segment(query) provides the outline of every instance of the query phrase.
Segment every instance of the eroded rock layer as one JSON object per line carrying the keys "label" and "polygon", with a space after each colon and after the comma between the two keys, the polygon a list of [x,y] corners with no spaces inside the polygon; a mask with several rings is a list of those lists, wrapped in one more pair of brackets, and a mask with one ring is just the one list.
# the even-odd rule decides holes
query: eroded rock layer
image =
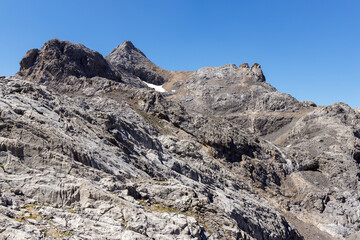
{"label": "eroded rock layer", "polygon": [[[130,42],[126,41],[115,49],[106,58],[82,45],[54,39],[48,42],[39,50],[30,50],[20,63],[21,67],[17,76],[0,78],[0,237],[6,239],[271,239],[356,239],[360,225],[359,177],[360,149],[360,113],[343,103],[337,103],[330,106],[317,106],[311,102],[300,102],[287,94],[280,93],[266,81],[259,64],[234,66],[230,64],[219,67],[208,67],[192,72],[170,72],[158,67]],[[159,94],[142,82],[161,85],[167,91]]]}

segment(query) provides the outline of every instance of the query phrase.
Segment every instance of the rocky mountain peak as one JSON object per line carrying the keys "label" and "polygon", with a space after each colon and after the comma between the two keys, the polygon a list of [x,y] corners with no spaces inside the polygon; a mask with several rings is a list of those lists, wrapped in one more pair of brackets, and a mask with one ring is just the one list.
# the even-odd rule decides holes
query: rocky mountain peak
{"label": "rocky mountain peak", "polygon": [[131,41],[127,40],[113,50],[110,54],[117,53],[118,55],[120,51],[121,52],[129,54],[139,54],[146,58],[146,56],[142,51],[135,47],[133,43]]}
{"label": "rocky mountain peak", "polygon": [[239,64],[239,68],[249,68],[249,64],[248,63],[244,63],[240,65]]}
{"label": "rocky mountain peak", "polygon": [[145,54],[134,46],[132,42],[127,40],[113,50],[106,58],[118,71],[122,71],[129,72],[134,75],[138,77],[143,81],[157,85],[161,85],[167,81],[167,71],[157,66],[147,58]]}
{"label": "rocky mountain peak", "polygon": [[46,81],[55,80],[57,81],[62,80],[69,76],[81,77],[85,77],[89,78],[94,77],[104,77],[113,80],[120,81],[121,77],[119,73],[113,69],[111,65],[106,61],[100,53],[89,49],[83,45],[78,43],[73,43],[55,38],[45,43],[41,49],[31,49],[20,62],[20,71],[16,74],[29,80],[35,80]]}

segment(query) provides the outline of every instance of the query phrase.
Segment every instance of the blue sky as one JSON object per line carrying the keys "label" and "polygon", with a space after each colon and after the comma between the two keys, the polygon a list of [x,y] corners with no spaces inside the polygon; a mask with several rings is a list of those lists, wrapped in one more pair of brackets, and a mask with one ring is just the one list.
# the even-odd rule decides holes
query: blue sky
{"label": "blue sky", "polygon": [[352,107],[360,107],[360,0],[304,0],[300,1],[278,0],[239,0],[235,1],[195,0],[128,0],[106,1],[78,0],[46,1],[34,0],[30,1],[0,0],[0,75],[13,75],[18,71],[20,60],[29,49],[41,47],[46,41],[55,37],[73,42],[79,42],[92,49],[98,51],[105,56],[115,47],[125,40],[130,40],[156,64],[168,70],[194,70],[207,66],[218,66],[229,63],[240,64],[244,62],[252,63],[257,62],[261,64],[268,82],[282,92],[290,93],[299,100],[310,100],[320,105],[326,105],[340,101],[348,103]]}

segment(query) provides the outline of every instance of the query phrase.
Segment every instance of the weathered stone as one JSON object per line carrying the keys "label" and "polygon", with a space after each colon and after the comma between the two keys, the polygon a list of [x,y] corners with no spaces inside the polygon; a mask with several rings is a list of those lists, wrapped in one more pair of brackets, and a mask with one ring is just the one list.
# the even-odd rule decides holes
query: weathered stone
{"label": "weathered stone", "polygon": [[111,65],[103,58],[101,54],[87,48],[83,45],[78,43],[74,44],[67,41],[52,39],[44,44],[44,45],[40,50],[36,49],[33,49],[27,52],[26,56],[21,60],[18,75],[28,80],[45,81],[54,80],[59,81],[69,76],[81,77],[85,77],[89,78],[98,76],[118,81],[122,80],[119,72],[115,71]]}
{"label": "weathered stone", "polygon": [[138,77],[145,82],[152,83],[156,85],[161,85],[167,80],[166,76],[166,70],[160,68],[150,61],[145,55],[145,54],[138,49],[129,41],[125,41],[120,45],[113,50],[106,58],[114,67],[120,71],[126,71],[131,73]]}
{"label": "weathered stone", "polygon": [[[0,85],[0,237],[8,239],[39,239],[43,238],[80,239],[245,239],[354,239],[359,229],[359,202],[360,117],[358,109],[352,109],[342,102],[323,107],[307,101],[299,102],[288,94],[280,93],[266,82],[259,64],[237,66],[230,64],[215,68],[209,67],[190,73],[169,72],[156,66],[128,41],[118,47],[105,59],[99,54],[80,45],[54,39],[48,42],[39,50],[30,50],[21,62],[21,69],[16,77],[1,78]],[[145,87],[142,81],[163,85],[168,92],[159,93]]]}

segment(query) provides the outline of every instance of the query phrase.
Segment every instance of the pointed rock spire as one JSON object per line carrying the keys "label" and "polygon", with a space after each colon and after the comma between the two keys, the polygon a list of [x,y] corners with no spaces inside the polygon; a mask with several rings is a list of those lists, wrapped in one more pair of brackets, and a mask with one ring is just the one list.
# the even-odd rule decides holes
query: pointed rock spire
{"label": "pointed rock spire", "polygon": [[261,65],[257,63],[253,63],[251,67],[250,68],[251,71],[257,76],[258,76],[258,81],[261,82],[265,82],[266,80],[261,68]]}
{"label": "pointed rock spire", "polygon": [[159,67],[149,60],[144,53],[134,46],[132,42],[127,40],[113,50],[106,58],[118,71],[127,71],[133,74],[138,77],[143,81],[157,85],[162,85],[166,80],[165,74],[167,71]]}

